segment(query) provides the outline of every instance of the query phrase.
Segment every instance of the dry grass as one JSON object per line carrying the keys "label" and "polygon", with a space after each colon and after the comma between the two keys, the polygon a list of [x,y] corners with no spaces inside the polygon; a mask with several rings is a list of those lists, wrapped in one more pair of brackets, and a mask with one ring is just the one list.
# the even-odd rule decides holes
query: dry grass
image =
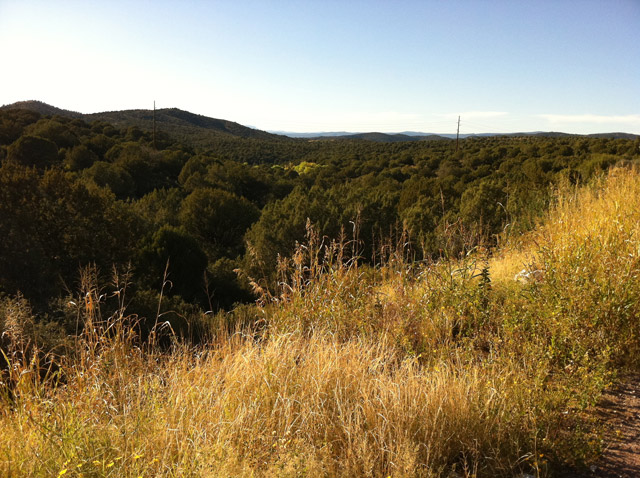
{"label": "dry grass", "polygon": [[[294,257],[280,293],[266,296],[254,313],[263,318],[252,327],[224,324],[230,316],[218,315],[210,344],[195,349],[176,343],[170,352],[140,345],[124,311],[102,319],[97,290],[90,286],[77,301],[79,318],[86,325],[73,354],[60,358],[60,371],[41,374],[40,365],[26,354],[8,357],[11,372],[2,374],[4,396],[0,400],[0,476],[446,476],[453,470],[463,476],[514,476],[523,471],[545,476],[555,466],[592,460],[602,446],[588,411],[619,367],[633,365],[639,341],[640,174],[630,171],[614,171],[609,178],[588,188],[564,191],[544,225],[506,252],[471,251],[464,259],[416,267],[395,256],[386,266],[371,269],[344,260],[338,248],[322,249],[315,238]],[[511,280],[529,258],[545,268],[545,280],[523,285]],[[2,315],[5,324],[12,316]]]}
{"label": "dry grass", "polygon": [[261,345],[250,339],[234,338],[215,350],[199,351],[178,348],[167,358],[108,348],[88,366],[77,369],[66,385],[47,390],[34,386],[17,389],[12,410],[5,409],[0,419],[4,432],[0,441],[4,456],[2,467],[5,476],[52,476],[65,469],[69,475],[82,472],[87,476],[154,476],[163,475],[232,476],[258,474],[281,476],[316,475],[347,476],[437,476],[452,463],[469,470],[481,469],[494,475],[510,470],[517,457],[526,454],[527,431],[534,426],[528,413],[535,391],[517,391],[526,377],[501,364],[468,366],[462,359],[433,360],[427,367],[417,359],[401,357],[383,341],[355,340],[340,344],[329,335],[315,334],[309,338],[296,334],[282,334]]}

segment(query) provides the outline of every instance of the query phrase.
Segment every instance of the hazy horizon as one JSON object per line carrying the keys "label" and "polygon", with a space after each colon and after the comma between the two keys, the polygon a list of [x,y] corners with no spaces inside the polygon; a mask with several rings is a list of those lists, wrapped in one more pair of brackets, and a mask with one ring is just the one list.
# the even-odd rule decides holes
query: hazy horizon
{"label": "hazy horizon", "polygon": [[[348,131],[335,129],[331,129],[318,131],[264,130],[254,125],[246,124],[242,124],[242,126],[275,134],[286,135],[294,137],[334,136],[366,134],[369,133],[382,133],[390,135],[440,135],[444,137],[456,137],[457,120],[453,126],[455,131],[435,133],[432,131],[417,131],[413,130],[393,131],[364,130],[356,131]],[[569,131],[563,131],[557,130],[526,130],[507,132],[494,131],[470,132],[460,132],[459,134],[461,138],[477,135],[525,134],[546,133],[558,133],[582,135],[597,134],[612,134],[621,133],[638,135],[638,133],[632,133],[628,131],[616,130],[603,130],[591,133],[577,133]],[[13,103],[4,104],[0,104],[0,107],[11,106],[15,104],[33,102],[39,102],[58,109],[76,113],[89,115],[125,111],[152,111],[154,107],[148,108],[126,108],[122,110],[83,112],[50,104],[37,99],[32,99],[28,100],[19,100]],[[158,111],[176,109],[183,111],[187,111],[177,106],[169,106],[162,108],[156,108]],[[228,118],[219,118],[209,117],[215,119],[236,122],[232,119]],[[209,116],[193,111],[188,111],[190,113],[201,116]],[[462,131],[465,125],[465,121],[461,118],[460,122]]]}

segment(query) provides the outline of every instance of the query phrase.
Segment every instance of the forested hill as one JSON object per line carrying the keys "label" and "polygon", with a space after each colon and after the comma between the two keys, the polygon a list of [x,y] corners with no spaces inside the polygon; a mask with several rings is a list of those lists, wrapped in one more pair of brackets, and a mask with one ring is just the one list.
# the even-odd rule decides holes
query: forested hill
{"label": "forested hill", "polygon": [[[288,136],[280,136],[244,126],[234,122],[221,119],[211,118],[175,108],[156,110],[156,128],[170,135],[176,139],[186,141],[195,146],[205,146],[210,142],[225,136],[258,139],[276,139],[289,140]],[[153,123],[153,110],[126,110],[124,111],[105,112],[86,115],[84,119],[88,121],[98,120],[107,122],[117,126],[136,126],[145,130],[151,130]]]}
{"label": "forested hill", "polygon": [[0,111],[5,110],[11,110],[20,109],[37,112],[42,115],[57,115],[72,118],[81,118],[86,115],[78,112],[62,109],[40,101],[32,100],[30,101],[20,101],[12,104],[0,106]]}
{"label": "forested hill", "polygon": [[[176,108],[156,109],[156,128],[159,138],[167,138],[184,143],[199,150],[208,150],[213,142],[225,139],[243,138],[293,141],[290,138],[247,127],[231,121],[203,116]],[[37,112],[42,115],[59,116],[76,119],[81,119],[88,122],[102,121],[119,128],[135,127],[145,131],[153,131],[153,110],[127,110],[84,114],[58,108],[39,101],[23,101],[9,105],[1,106],[0,110],[22,109]]]}

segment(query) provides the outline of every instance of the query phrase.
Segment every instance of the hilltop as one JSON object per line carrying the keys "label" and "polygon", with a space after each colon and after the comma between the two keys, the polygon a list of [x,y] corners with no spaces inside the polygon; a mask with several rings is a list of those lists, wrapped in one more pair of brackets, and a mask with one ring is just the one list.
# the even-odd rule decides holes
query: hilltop
{"label": "hilltop", "polygon": [[82,118],[86,116],[81,113],[73,111],[62,109],[37,100],[32,100],[28,101],[20,101],[12,104],[0,106],[0,111],[4,110],[21,109],[32,111],[34,111],[42,115],[57,115],[70,118]]}

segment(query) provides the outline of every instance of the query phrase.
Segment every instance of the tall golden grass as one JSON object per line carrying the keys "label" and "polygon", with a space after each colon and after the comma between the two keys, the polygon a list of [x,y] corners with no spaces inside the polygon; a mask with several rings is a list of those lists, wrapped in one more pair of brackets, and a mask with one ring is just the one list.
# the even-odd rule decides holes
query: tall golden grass
{"label": "tall golden grass", "polygon": [[[619,371],[634,366],[640,340],[639,304],[640,292],[640,173],[630,170],[616,170],[588,187],[563,189],[543,225],[497,252],[470,247],[464,257],[419,265],[406,263],[400,250],[383,266],[372,269],[344,259],[339,246],[323,248],[316,238],[297,252],[287,268],[282,262],[281,290],[267,295],[250,313],[261,319],[247,326],[230,322],[242,313],[219,314],[211,320],[211,342],[197,348],[175,342],[170,351],[139,343],[125,309],[102,319],[97,288],[89,284],[75,302],[84,327],[72,353],[56,358],[57,367],[42,369],[34,353],[17,350],[22,338],[6,335],[0,419],[0,476],[15,476],[443,476],[512,477],[524,471],[542,477],[562,467],[594,460],[602,446],[599,429],[589,410]],[[513,281],[510,271],[533,263],[545,271],[543,280],[523,284]],[[5,307],[0,324],[12,323]]]}

